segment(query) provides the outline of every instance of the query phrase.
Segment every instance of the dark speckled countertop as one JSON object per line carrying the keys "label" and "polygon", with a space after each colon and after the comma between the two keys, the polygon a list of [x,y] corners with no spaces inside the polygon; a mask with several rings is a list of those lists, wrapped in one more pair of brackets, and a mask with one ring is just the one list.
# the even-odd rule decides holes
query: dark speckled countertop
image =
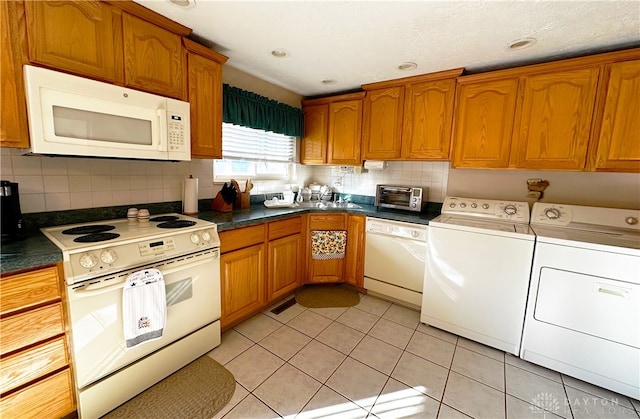
{"label": "dark speckled countertop", "polygon": [[[379,210],[374,205],[359,204],[363,207],[359,209],[328,209],[284,208],[270,209],[261,204],[253,204],[249,209],[237,210],[227,213],[223,213],[207,210],[202,210],[196,217],[216,223],[220,231],[286,218],[298,214],[309,212],[319,213],[326,212],[345,212],[392,220],[426,225],[440,213],[440,204],[430,205],[425,213],[416,213],[393,210]],[[57,263],[62,261],[62,252],[36,228],[32,228],[25,240],[2,245],[0,249],[0,274],[5,275]],[[79,219],[71,219],[68,214],[64,219],[57,218],[59,221],[52,225],[62,225],[90,221],[84,216]],[[163,208],[152,212],[157,213],[179,212],[179,209]],[[110,213],[94,220],[113,219],[118,217]],[[48,219],[56,218],[49,216]]]}

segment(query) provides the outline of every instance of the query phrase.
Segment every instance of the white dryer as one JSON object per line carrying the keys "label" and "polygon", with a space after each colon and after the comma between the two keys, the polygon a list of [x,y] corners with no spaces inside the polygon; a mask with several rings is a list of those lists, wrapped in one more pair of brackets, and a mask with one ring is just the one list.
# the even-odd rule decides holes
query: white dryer
{"label": "white dryer", "polygon": [[446,197],[443,205],[442,214],[429,223],[428,246],[421,312],[422,322],[504,351],[519,354],[534,246],[535,237],[529,226],[529,203],[453,197]]}
{"label": "white dryer", "polygon": [[521,358],[625,395],[640,399],[640,211],[555,204],[535,203],[532,210],[531,225],[537,236],[521,353]]}

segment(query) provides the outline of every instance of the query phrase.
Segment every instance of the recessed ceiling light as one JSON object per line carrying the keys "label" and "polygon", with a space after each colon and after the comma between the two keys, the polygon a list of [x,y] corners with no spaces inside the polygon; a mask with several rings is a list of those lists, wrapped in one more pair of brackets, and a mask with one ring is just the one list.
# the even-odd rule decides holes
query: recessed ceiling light
{"label": "recessed ceiling light", "polygon": [[283,58],[289,56],[290,54],[287,50],[279,48],[271,51],[271,55],[277,58]]}
{"label": "recessed ceiling light", "polygon": [[406,71],[412,70],[417,68],[417,64],[413,62],[407,62],[400,64],[398,67],[399,70]]}
{"label": "recessed ceiling light", "polygon": [[195,0],[169,0],[170,3],[175,6],[182,8],[190,8],[195,7]]}
{"label": "recessed ceiling light", "polygon": [[325,79],[320,83],[329,85],[331,84],[335,84],[338,82],[334,79]]}
{"label": "recessed ceiling light", "polygon": [[537,40],[534,38],[523,38],[514,41],[508,44],[507,49],[510,50],[518,50],[525,49],[535,44]]}

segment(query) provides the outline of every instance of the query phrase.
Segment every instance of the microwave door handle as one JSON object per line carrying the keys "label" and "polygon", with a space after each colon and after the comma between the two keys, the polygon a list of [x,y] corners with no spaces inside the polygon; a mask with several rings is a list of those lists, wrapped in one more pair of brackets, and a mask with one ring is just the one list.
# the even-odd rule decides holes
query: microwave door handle
{"label": "microwave door handle", "polygon": [[160,141],[158,145],[158,151],[165,151],[169,148],[165,145],[167,142],[167,114],[166,110],[162,109],[157,109],[157,113],[159,121]]}

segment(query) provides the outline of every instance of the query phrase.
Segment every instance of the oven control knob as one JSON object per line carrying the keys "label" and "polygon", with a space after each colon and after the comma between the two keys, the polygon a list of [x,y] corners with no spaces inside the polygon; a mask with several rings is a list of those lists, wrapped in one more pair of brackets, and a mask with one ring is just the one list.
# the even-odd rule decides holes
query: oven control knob
{"label": "oven control knob", "polygon": [[471,203],[470,206],[475,209],[477,206],[477,204],[475,203]]}
{"label": "oven control knob", "polygon": [[625,219],[625,222],[630,225],[633,225],[638,224],[638,218],[630,216]]}
{"label": "oven control knob", "polygon": [[97,265],[98,261],[98,259],[93,254],[89,253],[85,253],[85,254],[81,256],[79,262],[81,266],[88,269],[93,267]]}
{"label": "oven control knob", "polygon": [[460,206],[462,208],[466,208],[467,204],[466,206],[466,203],[461,203]]}
{"label": "oven control knob", "polygon": [[190,235],[190,239],[192,243],[197,244],[199,243],[200,239],[199,235],[197,233],[193,233]]}
{"label": "oven control knob", "polygon": [[482,208],[486,210],[487,209],[489,208],[489,204],[485,203],[482,205]]}
{"label": "oven control knob", "polygon": [[561,217],[560,211],[555,208],[548,208],[544,210],[544,213],[548,219],[557,219]]}
{"label": "oven control knob", "polygon": [[209,242],[211,239],[211,234],[207,231],[206,231],[202,233],[202,238],[205,242]]}
{"label": "oven control knob", "polygon": [[504,211],[507,215],[513,215],[517,213],[517,209],[514,205],[510,204],[505,206]]}
{"label": "oven control knob", "polygon": [[452,208],[455,208],[456,204],[455,203],[451,203],[448,205]]}
{"label": "oven control knob", "polygon": [[104,263],[111,264],[117,260],[117,255],[115,251],[111,249],[106,249],[101,252],[100,257],[100,258]]}

